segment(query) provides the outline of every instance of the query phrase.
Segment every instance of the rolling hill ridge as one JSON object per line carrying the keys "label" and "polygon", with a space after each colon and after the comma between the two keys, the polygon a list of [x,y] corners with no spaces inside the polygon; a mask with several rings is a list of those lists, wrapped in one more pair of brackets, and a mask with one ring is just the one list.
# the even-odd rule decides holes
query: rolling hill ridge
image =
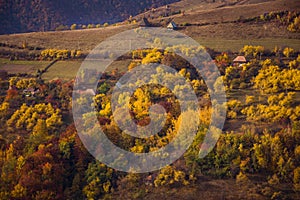
{"label": "rolling hill ridge", "polygon": [[0,34],[16,33],[38,31],[46,31],[53,30],[60,25],[67,25],[69,26],[74,23],[79,24],[87,24],[91,23],[98,24],[98,23],[102,24],[106,22],[111,23],[122,21],[129,17],[131,15],[135,15],[153,7],[157,7],[163,5],[175,2],[180,0],[141,0],[137,1],[133,0],[95,0],[91,1],[83,0],[64,0],[42,1],[38,0],[30,1],[25,0],[17,1],[4,0],[0,2],[0,18],[1,22],[0,27]]}

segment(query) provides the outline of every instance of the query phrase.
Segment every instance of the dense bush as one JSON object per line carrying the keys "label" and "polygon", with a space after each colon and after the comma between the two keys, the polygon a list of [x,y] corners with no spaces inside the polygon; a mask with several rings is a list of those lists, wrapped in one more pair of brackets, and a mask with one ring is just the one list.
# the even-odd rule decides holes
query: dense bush
{"label": "dense bush", "polygon": [[80,58],[82,55],[80,50],[68,50],[50,49],[46,49],[42,51],[41,54],[42,59],[63,59],[76,58]]}

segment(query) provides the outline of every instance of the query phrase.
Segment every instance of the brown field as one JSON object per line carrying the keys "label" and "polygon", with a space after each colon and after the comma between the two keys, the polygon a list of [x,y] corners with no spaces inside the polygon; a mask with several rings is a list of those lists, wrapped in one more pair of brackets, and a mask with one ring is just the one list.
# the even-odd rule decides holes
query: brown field
{"label": "brown field", "polygon": [[5,70],[9,73],[13,73],[17,74],[18,73],[22,73],[35,74],[38,69],[42,69],[46,67],[50,62],[51,61],[10,61],[7,59],[0,59],[0,70]]}
{"label": "brown field", "polygon": [[[164,187],[162,186],[158,188],[147,187],[141,187],[134,193],[129,191],[124,194],[124,193],[117,192],[112,195],[113,199],[149,199],[149,200],[166,199],[196,200],[202,199],[209,200],[224,200],[222,199],[231,200],[241,199],[246,200],[265,200],[269,199],[258,191],[265,187],[264,182],[265,178],[261,176],[253,176],[249,175],[250,182],[246,183],[238,183],[233,179],[228,178],[226,179],[213,179],[209,177],[202,176],[193,184],[183,187]],[[290,190],[290,199],[296,199],[300,196],[291,190]],[[284,188],[288,186],[288,184],[282,184],[281,187]]]}
{"label": "brown field", "polygon": [[[191,6],[191,8],[186,11],[184,16],[180,15],[174,16],[174,20],[178,20],[178,24],[186,21],[196,23],[202,23],[206,22],[210,23],[219,22],[217,23],[226,22],[230,22],[242,17],[243,19],[258,16],[265,13],[272,12],[287,10],[294,11],[299,11],[299,1],[288,0],[272,1],[268,0],[252,1],[247,1],[243,1],[239,4],[221,3],[216,3],[209,6],[203,3],[198,7],[196,1],[194,1],[189,5],[196,5],[195,7]],[[185,5],[177,7],[177,9],[185,10]]]}
{"label": "brown field", "polygon": [[7,71],[9,73],[16,73],[16,74],[20,73],[24,73],[24,72],[29,74],[33,73],[37,70],[34,66],[28,65],[23,65],[11,64],[7,64],[9,65],[5,65],[1,66],[1,69]]}
{"label": "brown field", "polygon": [[[235,1],[227,1],[227,3],[214,3],[208,4],[201,1],[191,0],[187,0],[170,5],[171,12],[175,12],[179,10],[185,11],[184,17],[182,14],[177,14],[166,17],[159,17],[164,8],[160,8],[150,15],[149,22],[158,23],[163,26],[172,19],[179,24],[188,23],[192,26],[182,27],[179,31],[193,38],[202,44],[211,48],[221,51],[227,50],[237,51],[245,44],[260,42],[260,45],[265,45],[269,48],[274,48],[274,46],[290,46],[297,50],[300,50],[300,43],[299,45],[300,34],[288,32],[284,26],[279,26],[273,22],[255,23],[257,22],[238,23],[233,21],[240,19],[245,19],[257,16],[272,11],[282,11],[286,10],[295,11],[300,11],[300,1],[278,0],[274,1],[252,0],[247,0],[234,4]],[[127,24],[124,22],[117,25],[104,28],[68,31],[46,32],[39,32],[20,34],[0,35],[0,43],[16,45],[20,47],[25,40],[31,47],[49,48],[66,49],[80,49],[86,54],[102,41],[108,37],[126,30],[138,27],[138,24]],[[11,49],[0,47],[0,50],[11,51],[23,51],[19,49]],[[149,12],[134,18],[138,19],[142,16],[148,16]]]}
{"label": "brown field", "polygon": [[127,26],[121,25],[119,26],[113,26],[104,28],[66,31],[39,32],[28,33],[22,34],[0,35],[0,42],[8,44],[14,44],[20,46],[25,40],[29,46],[45,48],[68,49],[80,49],[85,53],[89,51],[95,47],[95,46],[106,38],[115,34],[132,28],[132,26]]}

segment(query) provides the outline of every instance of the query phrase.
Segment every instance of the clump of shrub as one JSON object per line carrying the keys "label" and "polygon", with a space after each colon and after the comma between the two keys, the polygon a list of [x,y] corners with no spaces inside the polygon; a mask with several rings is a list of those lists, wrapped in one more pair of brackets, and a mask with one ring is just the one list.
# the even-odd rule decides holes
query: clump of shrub
{"label": "clump of shrub", "polygon": [[94,28],[95,28],[95,25],[93,24],[88,24],[87,28],[89,29]]}
{"label": "clump of shrub", "polygon": [[183,25],[181,26],[191,26],[191,24],[187,22],[185,22],[181,24]]}
{"label": "clump of shrub", "polygon": [[64,59],[75,58],[79,58],[83,55],[82,54],[80,50],[70,50],[62,49],[64,50],[54,49],[46,49],[42,51],[41,54],[42,59]]}
{"label": "clump of shrub", "polygon": [[76,30],[77,28],[77,24],[72,24],[70,27],[71,30]]}
{"label": "clump of shrub", "polygon": [[59,31],[69,30],[69,27],[65,25],[60,25],[54,30]]}

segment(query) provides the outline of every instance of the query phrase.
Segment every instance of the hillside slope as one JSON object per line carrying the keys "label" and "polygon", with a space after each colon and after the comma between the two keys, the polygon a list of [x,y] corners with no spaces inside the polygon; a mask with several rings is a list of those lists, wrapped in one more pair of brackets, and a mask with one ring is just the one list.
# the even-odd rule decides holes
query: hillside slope
{"label": "hillside slope", "polygon": [[37,31],[46,31],[53,30],[60,25],[70,25],[74,23],[81,24],[86,24],[93,23],[97,24],[106,22],[113,23],[124,20],[131,15],[135,15],[144,11],[147,9],[175,2],[180,0],[141,0],[137,1],[133,0],[95,0],[91,1],[85,0],[63,0],[41,1],[36,0],[32,1],[22,0],[18,1],[4,0],[0,2],[0,34],[11,33],[15,33]]}
{"label": "hillside slope", "polygon": [[[186,34],[194,38],[205,37],[229,39],[239,39],[270,38],[290,38],[299,39],[299,33],[292,33],[287,30],[286,26],[282,26],[282,25],[273,21],[260,21],[258,22],[254,21],[244,22],[243,20],[249,19],[272,12],[281,12],[283,11],[300,12],[300,1],[292,0],[243,0],[215,1],[217,2],[208,4],[207,3],[193,0],[187,0],[172,4],[171,3],[170,8],[172,13],[184,10],[184,14],[179,14],[167,17],[158,18],[159,12],[147,12],[148,16],[153,19],[154,23],[166,24],[171,20],[175,21],[178,25],[188,24],[190,25],[181,30]],[[143,15],[139,15],[137,17],[139,18]]]}
{"label": "hillside slope", "polygon": [[[198,41],[202,44],[220,50],[228,50],[227,45],[234,45],[235,50],[239,50],[244,44],[254,44],[262,42],[261,45],[268,43],[269,47],[290,45],[295,49],[300,50],[299,40],[300,36],[299,32],[289,32],[286,25],[281,25],[273,21],[261,21],[239,22],[238,19],[246,19],[256,17],[270,12],[289,11],[300,12],[300,1],[278,0],[273,1],[253,0],[235,0],[223,2],[218,0],[214,3],[207,3],[203,1],[191,0],[185,0],[169,5],[169,16],[160,16],[166,8],[165,6],[133,17],[139,21],[143,16],[147,16],[150,22],[165,27],[170,20],[174,20],[181,27],[178,31],[182,32]],[[138,24],[133,24],[121,23],[121,25],[100,28],[81,30],[49,32],[41,32],[21,34],[4,35],[0,35],[0,43],[7,44],[5,47],[0,47],[0,50],[5,50],[6,52],[23,51],[27,51],[20,48],[14,49],[7,46],[14,46],[21,47],[25,40],[30,47],[69,49],[80,49],[86,53],[94,48],[95,46],[108,37],[126,30],[138,27]],[[179,11],[185,11],[184,14],[175,14]],[[185,22],[190,25],[184,27]]]}

